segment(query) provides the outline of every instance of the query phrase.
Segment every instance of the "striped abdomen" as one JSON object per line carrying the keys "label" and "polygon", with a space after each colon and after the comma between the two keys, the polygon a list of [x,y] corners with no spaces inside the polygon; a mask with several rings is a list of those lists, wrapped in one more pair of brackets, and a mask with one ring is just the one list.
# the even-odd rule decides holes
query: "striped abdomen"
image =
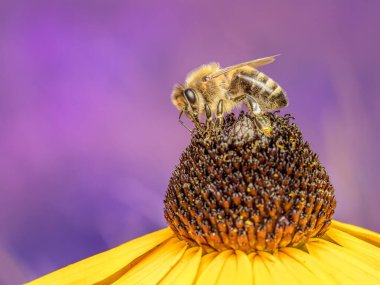
{"label": "striped abdomen", "polygon": [[238,93],[245,93],[246,95],[250,95],[256,99],[260,106],[264,111],[278,109],[284,107],[288,105],[288,100],[286,94],[280,86],[273,80],[263,73],[256,70],[252,70],[252,72],[237,72],[234,76],[233,80],[238,82],[231,82],[231,85],[235,85],[239,89]]}

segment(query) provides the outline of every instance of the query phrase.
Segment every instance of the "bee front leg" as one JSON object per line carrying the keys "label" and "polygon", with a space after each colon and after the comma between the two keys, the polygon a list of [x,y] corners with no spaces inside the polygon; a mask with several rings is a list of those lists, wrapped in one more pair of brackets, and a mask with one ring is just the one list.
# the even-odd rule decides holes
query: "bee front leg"
{"label": "bee front leg", "polygon": [[252,119],[257,129],[263,133],[268,137],[271,131],[271,124],[269,118],[265,116],[256,100],[251,96],[247,94],[246,99],[246,104],[250,112],[251,119]]}
{"label": "bee front leg", "polygon": [[211,110],[208,104],[206,103],[204,106],[206,117],[206,128],[209,129],[211,125],[212,117]]}
{"label": "bee front leg", "polygon": [[184,112],[182,110],[179,115],[179,116],[178,120],[181,125],[184,126],[192,135],[193,131],[181,120],[181,118]]}
{"label": "bee front leg", "polygon": [[223,100],[219,100],[217,107],[217,117],[215,123],[215,128],[216,128],[220,129],[223,124]]}
{"label": "bee front leg", "polygon": [[193,112],[189,112],[185,110],[186,111],[181,111],[178,119],[179,123],[185,127],[191,134],[194,134],[195,129],[191,130],[181,119],[182,115],[184,112],[185,114],[193,123],[196,129],[200,130],[202,127],[198,117],[197,113]]}

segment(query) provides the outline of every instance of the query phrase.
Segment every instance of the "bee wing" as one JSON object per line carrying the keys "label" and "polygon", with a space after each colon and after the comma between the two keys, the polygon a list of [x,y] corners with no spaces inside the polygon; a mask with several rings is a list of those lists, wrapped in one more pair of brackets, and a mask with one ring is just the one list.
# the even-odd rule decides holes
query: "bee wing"
{"label": "bee wing", "polygon": [[276,55],[272,56],[258,59],[255,60],[242,63],[232,66],[224,68],[213,73],[208,76],[207,79],[212,79],[229,72],[241,67],[245,66],[249,66],[255,68],[256,68],[272,63],[278,55]]}

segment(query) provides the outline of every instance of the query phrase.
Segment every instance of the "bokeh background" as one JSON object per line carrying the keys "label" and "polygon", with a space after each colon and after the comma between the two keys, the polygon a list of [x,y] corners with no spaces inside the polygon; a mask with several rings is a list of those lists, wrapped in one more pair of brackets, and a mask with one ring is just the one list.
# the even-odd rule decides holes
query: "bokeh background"
{"label": "bokeh background", "polygon": [[326,168],[336,189],[338,205],[334,218],[380,231],[379,183],[380,173],[380,79],[380,33],[380,1],[284,1],[125,1],[107,0],[30,1],[1,0],[0,8],[0,284],[19,284],[78,260],[110,248],[130,239],[165,226],[162,202],[169,178],[181,152],[190,140],[189,133],[177,122],[178,112],[170,103],[170,94],[173,84],[182,81],[190,70],[205,62],[217,61],[226,66],[253,59],[280,53],[278,61],[261,69],[282,85],[290,99],[290,106],[284,111],[294,115],[305,136]]}

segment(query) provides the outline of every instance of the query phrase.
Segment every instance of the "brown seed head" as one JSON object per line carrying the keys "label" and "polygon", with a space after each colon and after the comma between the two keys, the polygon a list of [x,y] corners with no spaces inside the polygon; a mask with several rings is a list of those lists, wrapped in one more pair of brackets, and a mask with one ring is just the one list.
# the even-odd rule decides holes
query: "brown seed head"
{"label": "brown seed head", "polygon": [[280,116],[273,114],[268,114],[272,124],[272,131],[269,137],[257,131],[249,117],[242,112],[237,119],[232,113],[226,117],[222,130],[208,137],[199,133],[194,135],[189,146],[184,151],[171,177],[165,199],[164,215],[169,225],[179,238],[186,241],[190,246],[201,246],[207,251],[233,249],[248,252],[261,250],[273,251],[280,247],[297,246],[302,244],[312,237],[323,235],[329,227],[336,204],[333,187],[325,170],[319,161],[317,156],[303,139],[302,134],[296,125],[290,122],[290,115]]}

